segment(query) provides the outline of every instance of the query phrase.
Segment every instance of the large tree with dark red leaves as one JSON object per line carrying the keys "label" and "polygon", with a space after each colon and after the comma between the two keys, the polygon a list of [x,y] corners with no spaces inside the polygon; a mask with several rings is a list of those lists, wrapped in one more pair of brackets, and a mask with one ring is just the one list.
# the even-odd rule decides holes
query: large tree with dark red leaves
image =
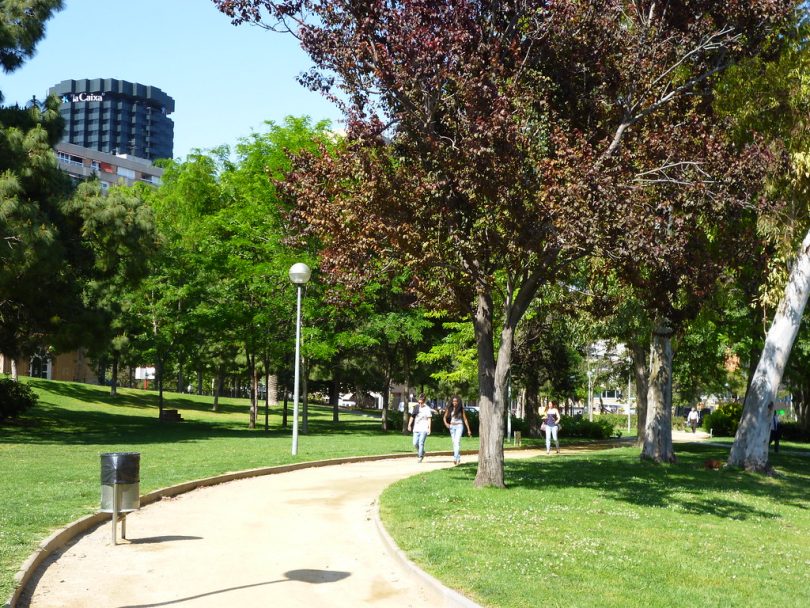
{"label": "large tree with dark red leaves", "polygon": [[705,122],[683,115],[687,108],[702,117],[700,104],[673,103],[706,88],[712,76],[737,56],[753,52],[786,14],[790,1],[733,2],[511,1],[257,0],[213,0],[236,23],[249,22],[296,35],[315,65],[301,80],[313,89],[323,90],[346,110],[348,142],[337,154],[301,157],[289,181],[290,193],[297,197],[302,222],[325,242],[326,266],[346,284],[360,283],[390,265],[408,265],[415,278],[412,289],[433,306],[467,312],[474,324],[478,346],[481,419],[481,450],[476,485],[504,486],[502,441],[505,390],[515,330],[537,290],[560,275],[571,261],[599,246],[617,217],[648,212],[627,199],[629,189],[646,186],[634,178],[659,168],[660,156],[632,149],[654,137],[658,149],[677,144],[691,123],[701,128]]}

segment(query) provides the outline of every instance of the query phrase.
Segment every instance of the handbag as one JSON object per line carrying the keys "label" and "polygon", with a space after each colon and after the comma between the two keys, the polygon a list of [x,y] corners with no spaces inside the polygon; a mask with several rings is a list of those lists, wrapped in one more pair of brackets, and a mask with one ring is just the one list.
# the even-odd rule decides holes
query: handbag
{"label": "handbag", "polygon": [[548,428],[546,423],[544,422],[543,422],[540,427],[542,432],[546,432],[547,428]]}

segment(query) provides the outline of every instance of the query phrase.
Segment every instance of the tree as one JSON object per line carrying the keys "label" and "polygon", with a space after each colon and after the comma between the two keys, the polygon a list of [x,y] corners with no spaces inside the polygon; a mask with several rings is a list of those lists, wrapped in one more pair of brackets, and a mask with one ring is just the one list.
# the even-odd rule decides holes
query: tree
{"label": "tree", "polygon": [[[56,12],[62,9],[63,5],[62,0],[5,0],[0,6],[0,65],[5,73],[9,73],[17,69],[28,59],[34,55],[36,46],[45,33],[45,22]],[[4,99],[0,92],[0,102]]]}
{"label": "tree", "polygon": [[[809,25],[805,12],[797,12],[795,27],[779,40],[781,45],[777,59],[769,62],[754,59],[739,66],[727,79],[722,100],[725,109],[735,117],[738,131],[754,130],[764,133],[775,148],[784,150],[785,163],[776,169],[764,193],[784,204],[760,215],[758,225],[771,228],[763,236],[784,253],[786,244],[795,243],[803,232],[799,226],[806,222],[810,197],[810,133],[807,122],[810,93],[805,77],[810,67]],[[761,472],[769,471],[768,442],[770,422],[767,407],[774,399],[787,363],[810,291],[810,231],[804,237],[794,256],[784,255],[792,264],[755,370],[749,380],[742,416],[727,464]]]}
{"label": "tree", "polygon": [[[235,23],[250,22],[295,33],[316,65],[302,80],[313,88],[327,91],[346,109],[349,143],[338,155],[301,159],[291,182],[308,224],[325,240],[327,267],[349,283],[364,281],[370,257],[381,257],[408,266],[417,278],[412,288],[428,303],[468,314],[476,331],[482,445],[475,485],[503,486],[503,418],[506,386],[515,331],[538,289],[594,245],[606,222],[622,216],[627,189],[615,187],[627,176],[615,159],[630,165],[641,124],[652,123],[642,136],[665,134],[682,122],[682,106],[666,112],[672,101],[693,92],[739,53],[753,49],[786,12],[789,2],[756,2],[726,7],[710,1],[674,6],[668,3],[507,1],[487,3],[460,0],[437,3],[304,1],[214,0]],[[632,176],[654,168],[634,166]]]}

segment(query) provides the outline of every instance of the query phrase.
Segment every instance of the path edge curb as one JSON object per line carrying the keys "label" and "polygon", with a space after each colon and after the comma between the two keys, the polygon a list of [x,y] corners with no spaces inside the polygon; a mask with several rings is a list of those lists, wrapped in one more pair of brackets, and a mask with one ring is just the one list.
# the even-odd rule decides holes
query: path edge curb
{"label": "path edge curb", "polygon": [[450,588],[412,562],[397,544],[385,528],[380,516],[379,501],[377,499],[373,517],[376,529],[388,551],[400,564],[445,598],[444,605],[449,608],[481,608],[483,607],[460,593]]}
{"label": "path edge curb", "polygon": [[[311,461],[251,469],[223,474],[182,483],[152,491],[140,497],[140,506],[144,507],[163,499],[172,497],[198,489],[238,480],[283,473],[302,469],[390,459],[413,458],[413,453],[403,453],[347,457],[323,460]],[[3,604],[3,608],[17,608],[17,603],[39,567],[56,551],[80,535],[110,519],[110,513],[98,512],[78,519],[57,530],[40,542],[37,548],[24,562],[14,577],[14,587],[11,597]],[[427,455],[447,455],[453,452],[435,451]]]}

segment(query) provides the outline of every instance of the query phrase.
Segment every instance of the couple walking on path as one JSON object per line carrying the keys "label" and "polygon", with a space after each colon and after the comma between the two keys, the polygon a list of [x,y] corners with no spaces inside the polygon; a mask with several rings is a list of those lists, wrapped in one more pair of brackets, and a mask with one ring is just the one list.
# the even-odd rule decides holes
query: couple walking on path
{"label": "couple walking on path", "polygon": [[[469,437],[473,435],[461,400],[458,396],[454,396],[444,413],[443,420],[451,435],[454,455],[454,465],[460,464],[460,444],[465,426]],[[418,404],[411,413],[407,429],[414,432],[414,445],[417,449],[418,461],[422,462],[424,456],[426,437],[430,432],[433,410],[425,403],[425,394],[419,394]]]}

